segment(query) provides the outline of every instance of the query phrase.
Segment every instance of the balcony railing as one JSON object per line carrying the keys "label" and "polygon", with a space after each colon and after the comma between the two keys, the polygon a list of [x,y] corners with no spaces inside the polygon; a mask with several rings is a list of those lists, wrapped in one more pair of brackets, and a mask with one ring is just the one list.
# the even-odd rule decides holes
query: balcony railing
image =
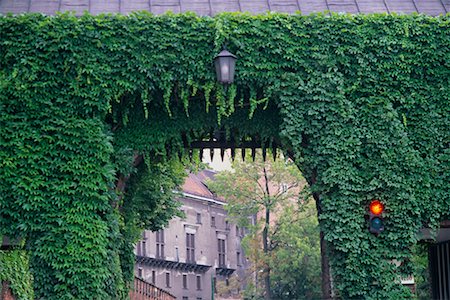
{"label": "balcony railing", "polygon": [[168,292],[164,290],[159,288],[154,285],[143,280],[135,276],[135,278],[133,286],[130,291],[130,300],[173,300],[177,298]]}
{"label": "balcony railing", "polygon": [[142,264],[152,267],[161,268],[172,269],[179,270],[183,272],[191,272],[204,273],[208,271],[211,267],[211,266],[194,263],[174,261],[164,260],[155,258],[139,256],[136,256],[136,262]]}

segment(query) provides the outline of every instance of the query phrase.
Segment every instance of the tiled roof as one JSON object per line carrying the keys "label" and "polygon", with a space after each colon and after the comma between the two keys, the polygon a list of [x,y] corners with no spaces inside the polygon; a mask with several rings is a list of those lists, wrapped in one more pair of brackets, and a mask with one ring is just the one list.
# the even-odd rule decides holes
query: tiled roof
{"label": "tiled roof", "polygon": [[186,179],[182,187],[183,192],[195,195],[212,199],[216,198],[212,192],[208,189],[206,185],[206,181],[213,178],[215,172],[208,170],[204,170],[196,174],[190,173]]}
{"label": "tiled roof", "polygon": [[213,15],[226,11],[240,11],[254,13],[263,13],[269,11],[292,13],[300,11],[304,14],[327,11],[353,13],[377,13],[382,12],[393,13],[420,13],[432,15],[446,14],[450,7],[450,0],[0,0],[0,13],[13,13],[38,12],[51,15],[59,11],[72,11],[79,15],[86,11],[92,14],[107,13],[113,13],[128,14],[133,11],[149,11],[155,14],[159,14],[169,11],[176,13],[192,11],[200,15]]}

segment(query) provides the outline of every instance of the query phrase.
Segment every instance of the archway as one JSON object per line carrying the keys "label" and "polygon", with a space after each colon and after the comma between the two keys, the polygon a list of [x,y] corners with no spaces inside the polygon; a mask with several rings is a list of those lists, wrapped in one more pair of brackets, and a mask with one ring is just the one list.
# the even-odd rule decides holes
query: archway
{"label": "archway", "polygon": [[[409,294],[399,283],[399,273],[408,273],[409,250],[422,223],[433,224],[448,211],[449,189],[449,157],[448,54],[450,30],[446,17],[404,16],[358,16],[336,15],[291,16],[278,14],[259,16],[225,14],[212,18],[201,18],[191,14],[154,16],[136,14],[129,16],[83,16],[79,18],[66,14],[55,17],[28,15],[1,18],[0,59],[1,147],[0,221],[2,233],[26,238],[32,257],[36,296],[50,299],[83,298],[107,299],[120,294],[121,278],[111,275],[120,273],[117,243],[120,239],[117,227],[121,219],[114,206],[119,195],[112,192],[118,167],[113,165],[114,147],[145,152],[151,163],[183,149],[183,137],[192,138],[220,125],[238,129],[244,134],[259,133],[262,141],[275,136],[294,156],[311,185],[321,211],[321,227],[330,246],[334,279],[339,298],[382,298]],[[224,43],[239,57],[236,84],[225,92],[215,81],[211,61]],[[367,204],[373,197],[386,203],[385,231],[377,237],[367,231]],[[400,269],[390,262],[394,259],[405,262]]]}

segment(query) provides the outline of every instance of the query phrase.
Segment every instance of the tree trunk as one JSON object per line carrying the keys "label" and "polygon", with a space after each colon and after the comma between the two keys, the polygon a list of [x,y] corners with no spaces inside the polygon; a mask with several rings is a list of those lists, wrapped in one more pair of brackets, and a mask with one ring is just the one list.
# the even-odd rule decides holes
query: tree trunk
{"label": "tree trunk", "polygon": [[267,300],[271,300],[272,298],[271,294],[270,281],[270,268],[266,268],[265,285],[265,294],[264,299]]}
{"label": "tree trunk", "polygon": [[[265,300],[269,300],[273,297],[271,297],[270,275],[270,268],[266,260],[264,263],[265,264],[264,271],[264,290],[265,288],[264,298]],[[266,215],[265,226],[263,230],[263,243],[264,253],[267,258],[267,256],[269,251],[268,240],[268,234],[270,215],[270,210],[267,206],[266,209],[265,213]]]}
{"label": "tree trunk", "polygon": [[327,253],[327,243],[325,239],[324,238],[324,234],[321,230],[320,233],[320,237],[321,259],[321,266],[322,288],[322,298],[325,299],[332,299],[332,298],[331,275],[329,261]]}
{"label": "tree trunk", "polygon": [[[327,299],[325,300],[333,299],[332,283],[331,272],[328,255],[328,249],[326,240],[324,238],[324,232],[320,229],[320,238],[321,260],[321,269],[322,299]],[[318,175],[317,169],[311,169],[311,176],[306,178],[308,183],[311,187],[316,184]],[[320,222],[321,207],[320,194],[316,192],[312,194],[315,201],[317,212],[318,217]],[[302,147],[306,149],[309,143],[309,139],[307,135],[302,134]],[[295,157],[293,153],[291,153],[291,157]]]}
{"label": "tree trunk", "polygon": [[[321,260],[321,267],[322,299],[332,299],[333,295],[332,293],[331,276],[329,260],[328,255],[327,243],[324,237],[324,233],[321,228],[320,233],[320,238]],[[320,198],[320,194],[316,192],[317,193],[313,193],[313,197],[315,201],[316,205],[317,213],[319,221],[320,223],[320,215],[322,211],[321,203]],[[317,170],[313,170],[311,178],[309,183],[311,186],[315,184],[317,180]]]}
{"label": "tree trunk", "polygon": [[[270,250],[269,247],[269,239],[268,234],[269,236],[270,216],[270,205],[271,207],[270,198],[270,192],[268,182],[267,171],[264,165],[264,175],[265,181],[266,197],[267,197],[265,205],[265,223],[263,231],[263,248],[266,259]],[[264,269],[264,286],[265,290],[264,297],[265,300],[271,300],[272,296],[271,292],[270,271],[270,267],[266,261],[264,261],[265,266]]]}
{"label": "tree trunk", "polygon": [[[327,243],[324,237],[324,232],[320,229],[320,238],[321,260],[321,267],[322,299],[332,299],[333,293],[332,295],[331,274],[328,253]],[[318,193],[313,193],[313,198],[315,199],[318,216],[319,217],[321,212],[320,197]]]}

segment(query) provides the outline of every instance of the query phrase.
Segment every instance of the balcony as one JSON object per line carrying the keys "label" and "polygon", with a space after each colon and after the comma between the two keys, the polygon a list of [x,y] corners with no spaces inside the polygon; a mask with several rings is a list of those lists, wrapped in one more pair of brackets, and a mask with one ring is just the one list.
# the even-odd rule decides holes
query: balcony
{"label": "balcony", "polygon": [[216,269],[216,275],[228,277],[229,276],[236,270],[234,269],[232,269],[224,267],[219,267],[217,268]]}
{"label": "balcony", "polygon": [[136,256],[136,262],[152,267],[153,267],[178,270],[184,272],[188,272],[205,273],[212,267],[207,265],[202,265],[194,263],[186,263],[155,258],[139,256]]}

